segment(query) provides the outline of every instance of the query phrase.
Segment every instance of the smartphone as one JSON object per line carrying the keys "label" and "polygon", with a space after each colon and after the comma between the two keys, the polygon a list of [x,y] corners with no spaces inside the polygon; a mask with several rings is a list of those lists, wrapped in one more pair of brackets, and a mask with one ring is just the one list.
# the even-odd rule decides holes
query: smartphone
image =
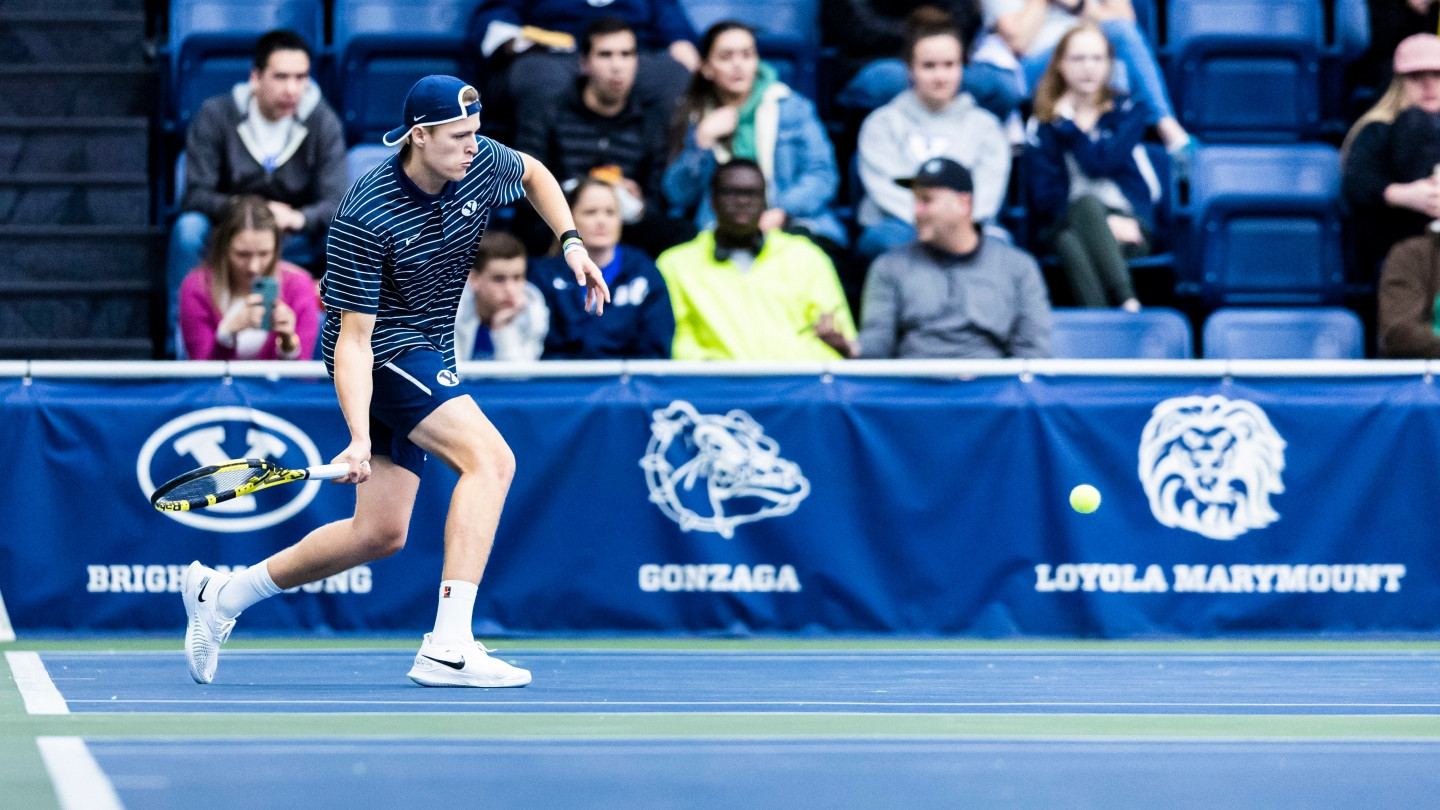
{"label": "smartphone", "polygon": [[262,298],[261,304],[263,313],[261,323],[259,328],[265,331],[270,331],[273,326],[273,309],[278,290],[278,281],[272,277],[262,277],[255,280],[252,286],[252,294],[261,294]]}

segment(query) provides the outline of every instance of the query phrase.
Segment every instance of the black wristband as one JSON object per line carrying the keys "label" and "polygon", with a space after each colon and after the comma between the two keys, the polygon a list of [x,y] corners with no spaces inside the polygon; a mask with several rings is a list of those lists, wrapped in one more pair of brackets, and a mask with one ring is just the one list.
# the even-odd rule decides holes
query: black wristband
{"label": "black wristband", "polygon": [[562,245],[569,239],[581,239],[578,230],[572,229],[562,233],[559,237],[559,241]]}

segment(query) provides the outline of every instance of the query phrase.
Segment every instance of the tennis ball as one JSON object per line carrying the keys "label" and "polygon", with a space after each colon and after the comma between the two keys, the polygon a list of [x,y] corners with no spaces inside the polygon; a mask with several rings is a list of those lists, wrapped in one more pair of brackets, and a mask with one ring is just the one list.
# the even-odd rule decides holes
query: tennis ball
{"label": "tennis ball", "polygon": [[1101,502],[1101,495],[1095,487],[1087,484],[1083,484],[1075,487],[1071,492],[1069,498],[1070,504],[1075,511],[1084,514],[1092,513],[1098,508]]}

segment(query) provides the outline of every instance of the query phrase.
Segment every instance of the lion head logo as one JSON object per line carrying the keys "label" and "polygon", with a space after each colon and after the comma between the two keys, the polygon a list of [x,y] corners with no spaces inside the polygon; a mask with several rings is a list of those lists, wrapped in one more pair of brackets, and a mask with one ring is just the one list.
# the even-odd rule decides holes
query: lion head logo
{"label": "lion head logo", "polygon": [[1284,492],[1281,474],[1284,468],[1285,443],[1258,405],[1244,400],[1231,400],[1219,395],[1172,398],[1157,405],[1144,429],[1139,452],[1139,475],[1155,517],[1162,525],[1192,531],[1215,540],[1231,540],[1249,530],[1267,527],[1281,516],[1271,507],[1270,496]]}
{"label": "lion head logo", "polygon": [[640,465],[644,469],[651,500],[684,531],[696,530],[714,532],[731,539],[737,525],[792,513],[810,492],[810,485],[797,464],[780,457],[779,446],[746,411],[733,410],[723,416],[698,413],[690,403],[676,400],[667,407],[653,412],[652,436]]}

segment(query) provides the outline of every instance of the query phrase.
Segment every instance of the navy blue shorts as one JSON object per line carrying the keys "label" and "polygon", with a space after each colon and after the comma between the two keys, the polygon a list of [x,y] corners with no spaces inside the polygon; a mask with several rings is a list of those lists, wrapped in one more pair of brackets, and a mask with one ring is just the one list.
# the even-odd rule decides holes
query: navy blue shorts
{"label": "navy blue shorts", "polygon": [[432,349],[413,349],[375,369],[372,375],[373,387],[370,409],[370,431],[373,455],[387,456],[394,463],[420,476],[426,456],[423,450],[408,439],[410,432],[424,419],[449,400],[465,394],[458,389],[459,377],[448,369],[440,352]]}

